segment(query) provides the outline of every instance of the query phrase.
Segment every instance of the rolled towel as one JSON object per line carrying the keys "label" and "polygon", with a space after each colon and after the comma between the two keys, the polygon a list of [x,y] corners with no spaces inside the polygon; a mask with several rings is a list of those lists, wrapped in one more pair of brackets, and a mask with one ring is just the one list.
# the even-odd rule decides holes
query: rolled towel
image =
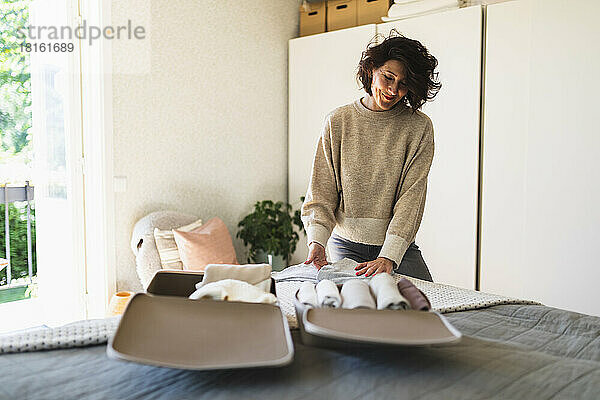
{"label": "rolled towel", "polygon": [[407,299],[412,309],[417,310],[427,311],[431,309],[431,305],[428,299],[425,294],[418,289],[415,285],[406,278],[402,278],[398,283],[397,286],[402,295]]}
{"label": "rolled towel", "polygon": [[321,280],[316,286],[317,302],[320,307],[326,307],[339,308],[342,304],[342,299],[340,295],[339,291],[337,287],[332,281],[328,280]]}
{"label": "rolled towel", "polygon": [[303,304],[314,307],[318,307],[317,294],[316,289],[314,284],[310,282],[303,282],[300,287],[297,296],[299,301]]}
{"label": "rolled towel", "polygon": [[342,308],[351,309],[363,308],[370,309],[375,309],[376,305],[368,285],[364,280],[354,279],[345,282],[342,287],[341,293],[343,301]]}
{"label": "rolled towel", "polygon": [[262,303],[273,304],[277,302],[277,298],[272,293],[268,293],[255,286],[243,281],[231,279],[227,279],[219,281],[206,283],[188,297],[193,300],[204,299],[208,299],[224,301],[236,301],[254,303]]}
{"label": "rolled towel", "polygon": [[255,286],[265,292],[270,292],[271,286],[271,273],[272,267],[268,264],[249,264],[243,265],[221,264],[210,264],[205,267],[204,279],[195,286],[199,288],[206,284],[226,279],[230,279],[243,281]]}
{"label": "rolled towel", "polygon": [[380,273],[373,276],[370,281],[369,285],[376,299],[377,307],[378,310],[387,309],[409,309],[409,302],[401,294],[395,282],[394,278],[388,273]]}

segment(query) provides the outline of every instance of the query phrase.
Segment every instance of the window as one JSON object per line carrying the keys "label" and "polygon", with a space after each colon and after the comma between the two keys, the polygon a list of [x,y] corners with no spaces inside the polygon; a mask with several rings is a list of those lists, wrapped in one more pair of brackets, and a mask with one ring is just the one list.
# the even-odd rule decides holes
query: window
{"label": "window", "polygon": [[14,186],[28,180],[35,189],[35,255],[38,279],[37,298],[0,305],[0,315],[11,313],[10,319],[16,326],[3,326],[3,330],[42,324],[55,325],[87,317],[101,317],[115,287],[112,233],[108,228],[112,219],[112,173],[110,108],[104,100],[105,87],[110,86],[110,77],[101,74],[107,49],[102,43],[92,47],[69,35],[52,36],[52,31],[64,33],[79,27],[84,19],[82,13],[87,13],[88,22],[100,26],[103,16],[109,14],[106,3],[89,0],[5,0],[2,5],[0,45],[10,50],[2,52],[0,75],[1,144],[0,161],[1,180]]}

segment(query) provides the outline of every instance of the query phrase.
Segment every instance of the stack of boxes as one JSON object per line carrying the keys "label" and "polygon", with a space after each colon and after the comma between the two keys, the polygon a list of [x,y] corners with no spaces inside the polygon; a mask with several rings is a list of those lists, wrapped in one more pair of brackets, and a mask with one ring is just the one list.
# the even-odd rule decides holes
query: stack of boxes
{"label": "stack of boxes", "polygon": [[313,2],[308,3],[308,7],[300,6],[300,36],[304,36],[362,25],[382,22],[381,17],[387,15],[390,4],[390,0],[327,0],[329,1]]}

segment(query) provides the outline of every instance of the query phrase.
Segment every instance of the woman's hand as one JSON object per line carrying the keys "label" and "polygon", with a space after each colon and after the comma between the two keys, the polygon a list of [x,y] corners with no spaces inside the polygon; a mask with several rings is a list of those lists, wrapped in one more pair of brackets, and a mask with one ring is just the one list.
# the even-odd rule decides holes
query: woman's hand
{"label": "woman's hand", "polygon": [[312,242],[309,246],[309,254],[307,259],[304,264],[308,264],[313,263],[318,270],[323,266],[328,264],[326,257],[325,248],[318,243]]}
{"label": "woman's hand", "polygon": [[359,276],[364,274],[366,277],[383,272],[390,273],[392,272],[394,263],[390,260],[383,257],[379,257],[375,260],[367,262],[359,263],[355,269],[357,270],[356,275]]}

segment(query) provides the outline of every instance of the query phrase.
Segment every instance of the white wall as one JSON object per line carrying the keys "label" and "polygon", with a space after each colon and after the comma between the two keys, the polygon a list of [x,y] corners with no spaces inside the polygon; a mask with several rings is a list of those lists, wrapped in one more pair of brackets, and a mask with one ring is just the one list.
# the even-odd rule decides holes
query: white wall
{"label": "white wall", "polygon": [[[153,210],[172,209],[190,213],[206,219],[217,215],[224,220],[233,237],[237,231],[237,222],[252,209],[253,202],[265,199],[284,200],[286,196],[287,128],[287,42],[298,34],[298,1],[263,0],[256,2],[242,2],[230,0],[197,1],[193,0],[164,1],[158,0],[133,2],[140,10],[124,7],[121,1],[113,0],[112,21],[120,21],[135,17],[136,12],[145,13],[150,6],[151,20],[148,33],[151,41],[150,65],[147,73],[121,73],[137,62],[118,40],[113,45],[114,175],[127,177],[127,191],[115,195],[117,258],[117,289],[141,290],[135,270],[135,261],[129,245],[132,228],[137,220]],[[233,238],[239,261],[245,261],[246,252],[240,240]]]}

